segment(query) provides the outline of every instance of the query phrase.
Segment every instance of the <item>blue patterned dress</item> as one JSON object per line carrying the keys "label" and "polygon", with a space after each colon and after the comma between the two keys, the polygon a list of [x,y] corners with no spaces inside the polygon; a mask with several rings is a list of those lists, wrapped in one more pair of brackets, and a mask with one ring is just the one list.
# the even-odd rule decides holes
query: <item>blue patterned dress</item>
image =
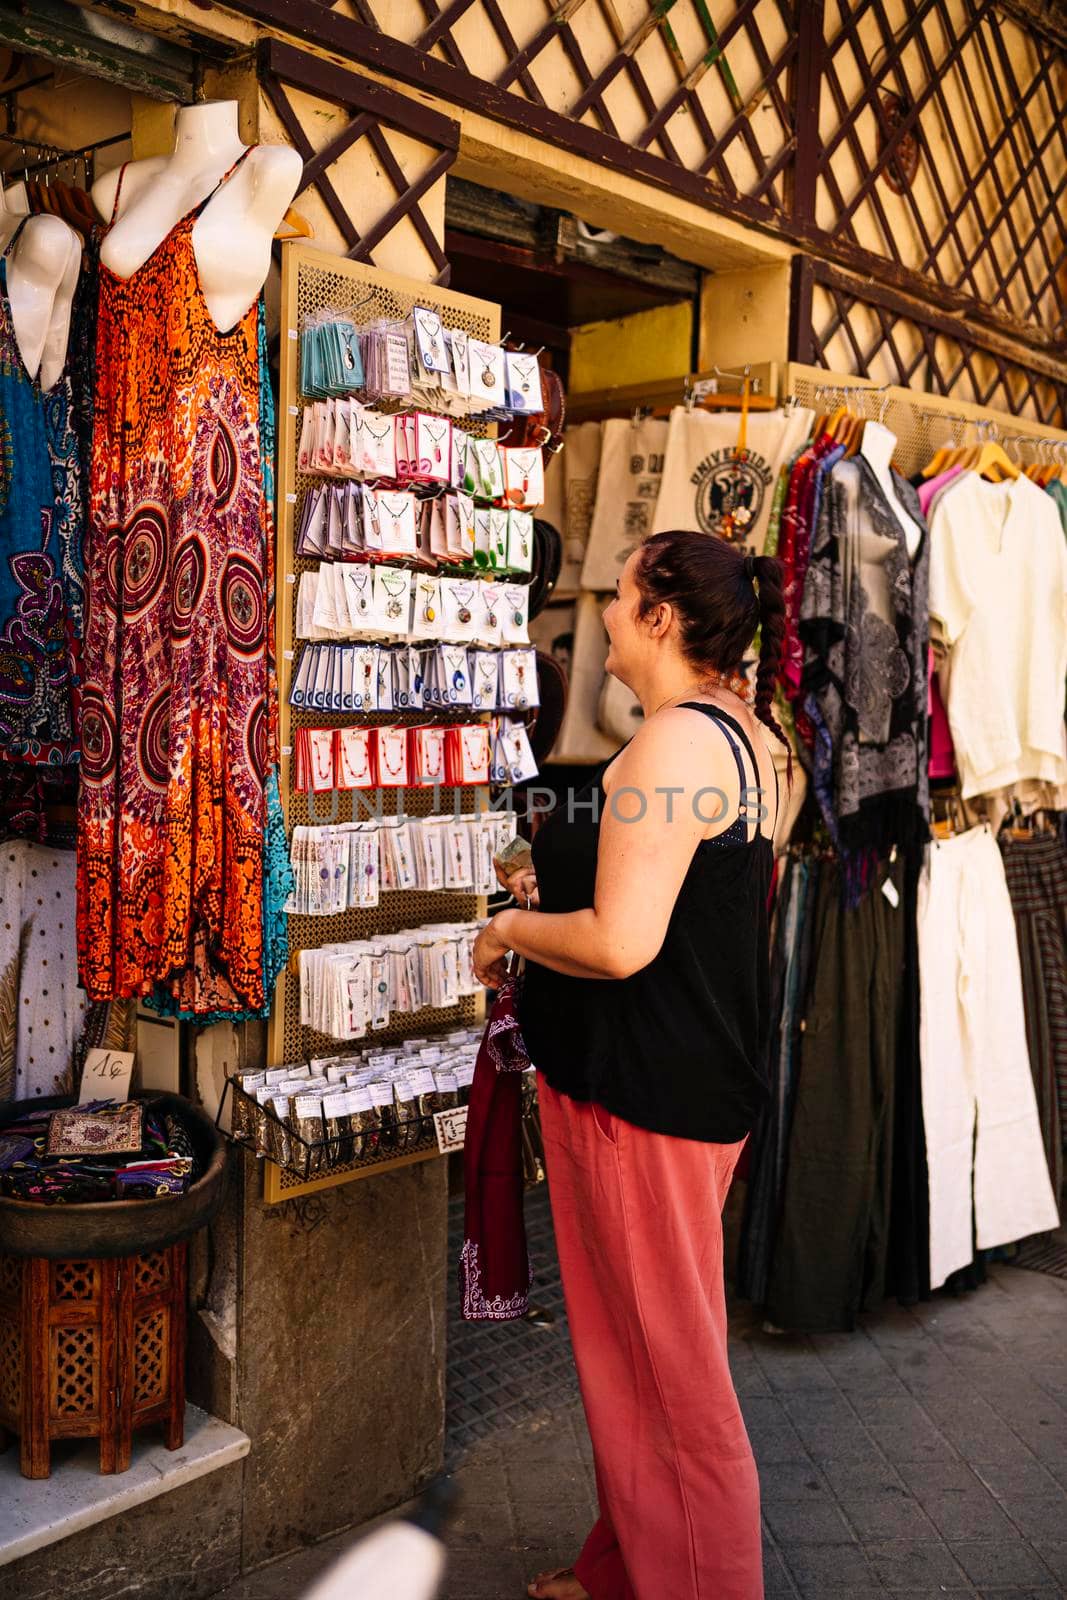
{"label": "blue patterned dress", "polygon": [[7,286],[7,259],[25,224],[20,225],[0,260],[0,761],[36,769],[54,778],[78,759],[76,657],[82,598],[79,464],[66,374],[46,395],[28,375],[16,341]]}

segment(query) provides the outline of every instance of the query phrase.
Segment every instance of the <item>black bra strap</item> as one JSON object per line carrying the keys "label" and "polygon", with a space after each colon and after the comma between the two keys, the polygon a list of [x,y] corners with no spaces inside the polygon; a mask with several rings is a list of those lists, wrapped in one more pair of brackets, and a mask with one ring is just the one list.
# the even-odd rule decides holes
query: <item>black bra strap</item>
{"label": "black bra strap", "polygon": [[[704,712],[717,721],[730,727],[736,732],[750,759],[755,780],[759,783],[759,764],[753,747],[741,724],[729,714],[717,706],[702,702],[684,702],[682,706]],[[727,736],[732,746],[734,741]]]}
{"label": "black bra strap", "polygon": [[[727,725],[735,731],[748,754],[751,762],[757,794],[761,792],[760,769],[753,746],[744,729],[738,721],[719,707],[703,702],[683,702],[684,707],[705,712],[720,724],[734,754],[740,776],[742,797],[747,787],[747,780],[736,743],[727,731]],[[780,787],[777,770],[772,761],[775,784],[775,817],[776,821],[780,802]]]}

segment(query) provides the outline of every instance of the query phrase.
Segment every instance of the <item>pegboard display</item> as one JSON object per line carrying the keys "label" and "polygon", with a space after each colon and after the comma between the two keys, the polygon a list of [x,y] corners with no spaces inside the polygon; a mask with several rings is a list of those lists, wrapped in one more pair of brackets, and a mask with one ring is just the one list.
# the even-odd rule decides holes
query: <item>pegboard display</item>
{"label": "pegboard display", "polygon": [[[301,647],[296,638],[296,601],[300,575],[318,563],[295,555],[294,545],[305,493],[322,478],[297,471],[297,428],[302,399],[299,389],[299,338],[308,318],[331,308],[344,313],[357,324],[407,317],[415,303],[439,312],[447,326],[463,328],[476,338],[492,341],[500,336],[500,306],[384,272],[297,243],[283,246],[282,270],[277,493],[277,634],[281,794],[288,828],[305,823],[344,822],[363,814],[349,791],[316,798],[292,789],[292,735],[297,726],[342,726],[353,721],[352,714],[291,708],[288,694]],[[347,942],[431,921],[468,920],[485,914],[486,900],[470,892],[383,892],[379,906],[326,917],[289,917],[290,963],[278,982],[268,1035],[268,1060],[280,1064],[335,1052],[343,1046],[302,1026],[299,1019],[299,951],[327,944]],[[397,1016],[373,1037],[386,1043],[408,1035],[476,1023],[484,1013],[484,996],[466,997],[456,1006]],[[358,714],[361,725],[471,721],[470,708],[446,712],[435,709]],[[434,808],[434,790],[404,789],[404,809],[412,816],[428,815]],[[307,1187],[286,1173],[275,1176],[268,1199],[288,1198]],[[486,791],[468,787],[460,792],[458,810],[476,810]],[[437,810],[455,810],[457,790],[445,785],[438,791]],[[387,815],[396,811],[397,790],[373,795]],[[382,1169],[384,1162],[363,1166],[349,1176]]]}
{"label": "pegboard display", "polygon": [[782,370],[782,399],[793,395],[799,404],[813,408],[817,413],[828,412],[845,403],[864,416],[881,420],[898,438],[893,461],[907,478],[921,472],[939,448],[953,443],[968,444],[980,442],[976,423],[994,423],[999,440],[1016,436],[1035,440],[1066,441],[1067,434],[1024,418],[956,399],[890,385],[882,387],[863,377],[830,373],[822,368],[791,363]]}

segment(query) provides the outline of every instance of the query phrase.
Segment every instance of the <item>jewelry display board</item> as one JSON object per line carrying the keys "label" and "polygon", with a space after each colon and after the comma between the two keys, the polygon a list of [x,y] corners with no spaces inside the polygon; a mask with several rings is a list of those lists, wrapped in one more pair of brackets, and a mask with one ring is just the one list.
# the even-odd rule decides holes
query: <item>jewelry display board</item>
{"label": "jewelry display board", "polygon": [[1026,440],[1060,442],[1067,441],[1067,434],[1021,417],[957,399],[891,385],[880,386],[865,378],[836,374],[820,368],[791,362],[783,370],[782,399],[793,395],[798,403],[825,413],[844,403],[868,417],[883,421],[899,440],[893,460],[905,476],[911,477],[927,465],[939,447],[953,443],[968,444],[981,442],[977,424],[993,424],[1000,442],[1013,437]]}
{"label": "jewelry display board", "polygon": [[[436,310],[447,326],[463,328],[476,338],[492,341],[500,334],[500,307],[294,243],[282,246],[277,486],[277,640],[281,795],[289,834],[295,825],[349,821],[366,814],[347,791],[316,797],[292,788],[292,737],[297,727],[417,723],[427,719],[423,710],[345,715],[290,707],[290,687],[301,647],[296,638],[296,602],[300,575],[317,564],[295,555],[295,538],[305,494],[320,478],[297,470],[297,426],[300,413],[300,336],[309,316],[333,308],[358,324],[407,317],[415,304]],[[344,1046],[301,1025],[299,1007],[299,951],[356,940],[430,922],[467,920],[485,915],[486,898],[458,891],[424,892],[383,892],[378,906],[326,916],[289,916],[290,961],[278,982],[268,1032],[268,1064],[281,1064],[339,1052]],[[307,1181],[266,1162],[265,1199],[275,1202],[437,1154],[436,1143],[398,1157],[333,1167],[329,1174]],[[368,791],[368,800],[392,815],[402,793],[405,812],[414,817],[458,809],[469,813],[484,804],[485,788],[444,786],[434,789]],[[398,1016],[372,1037],[384,1045],[404,1036],[477,1023],[484,1015],[484,993],[445,1009],[426,1009]],[[472,721],[469,709],[458,708],[454,715],[435,713],[434,722]],[[467,432],[492,432],[464,423]]]}

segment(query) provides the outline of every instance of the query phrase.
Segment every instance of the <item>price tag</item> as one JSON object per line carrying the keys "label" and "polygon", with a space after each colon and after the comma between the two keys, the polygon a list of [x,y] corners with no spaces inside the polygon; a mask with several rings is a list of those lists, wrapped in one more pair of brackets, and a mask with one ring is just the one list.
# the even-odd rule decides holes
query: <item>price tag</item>
{"label": "price tag", "polygon": [[463,1149],[464,1144],[468,1110],[468,1106],[461,1106],[434,1113],[434,1122],[439,1152],[445,1154]]}
{"label": "price tag", "polygon": [[91,1101],[105,1099],[124,1101],[128,1095],[135,1057],[134,1053],[94,1048],[87,1053],[81,1084],[79,1104],[85,1104]]}

